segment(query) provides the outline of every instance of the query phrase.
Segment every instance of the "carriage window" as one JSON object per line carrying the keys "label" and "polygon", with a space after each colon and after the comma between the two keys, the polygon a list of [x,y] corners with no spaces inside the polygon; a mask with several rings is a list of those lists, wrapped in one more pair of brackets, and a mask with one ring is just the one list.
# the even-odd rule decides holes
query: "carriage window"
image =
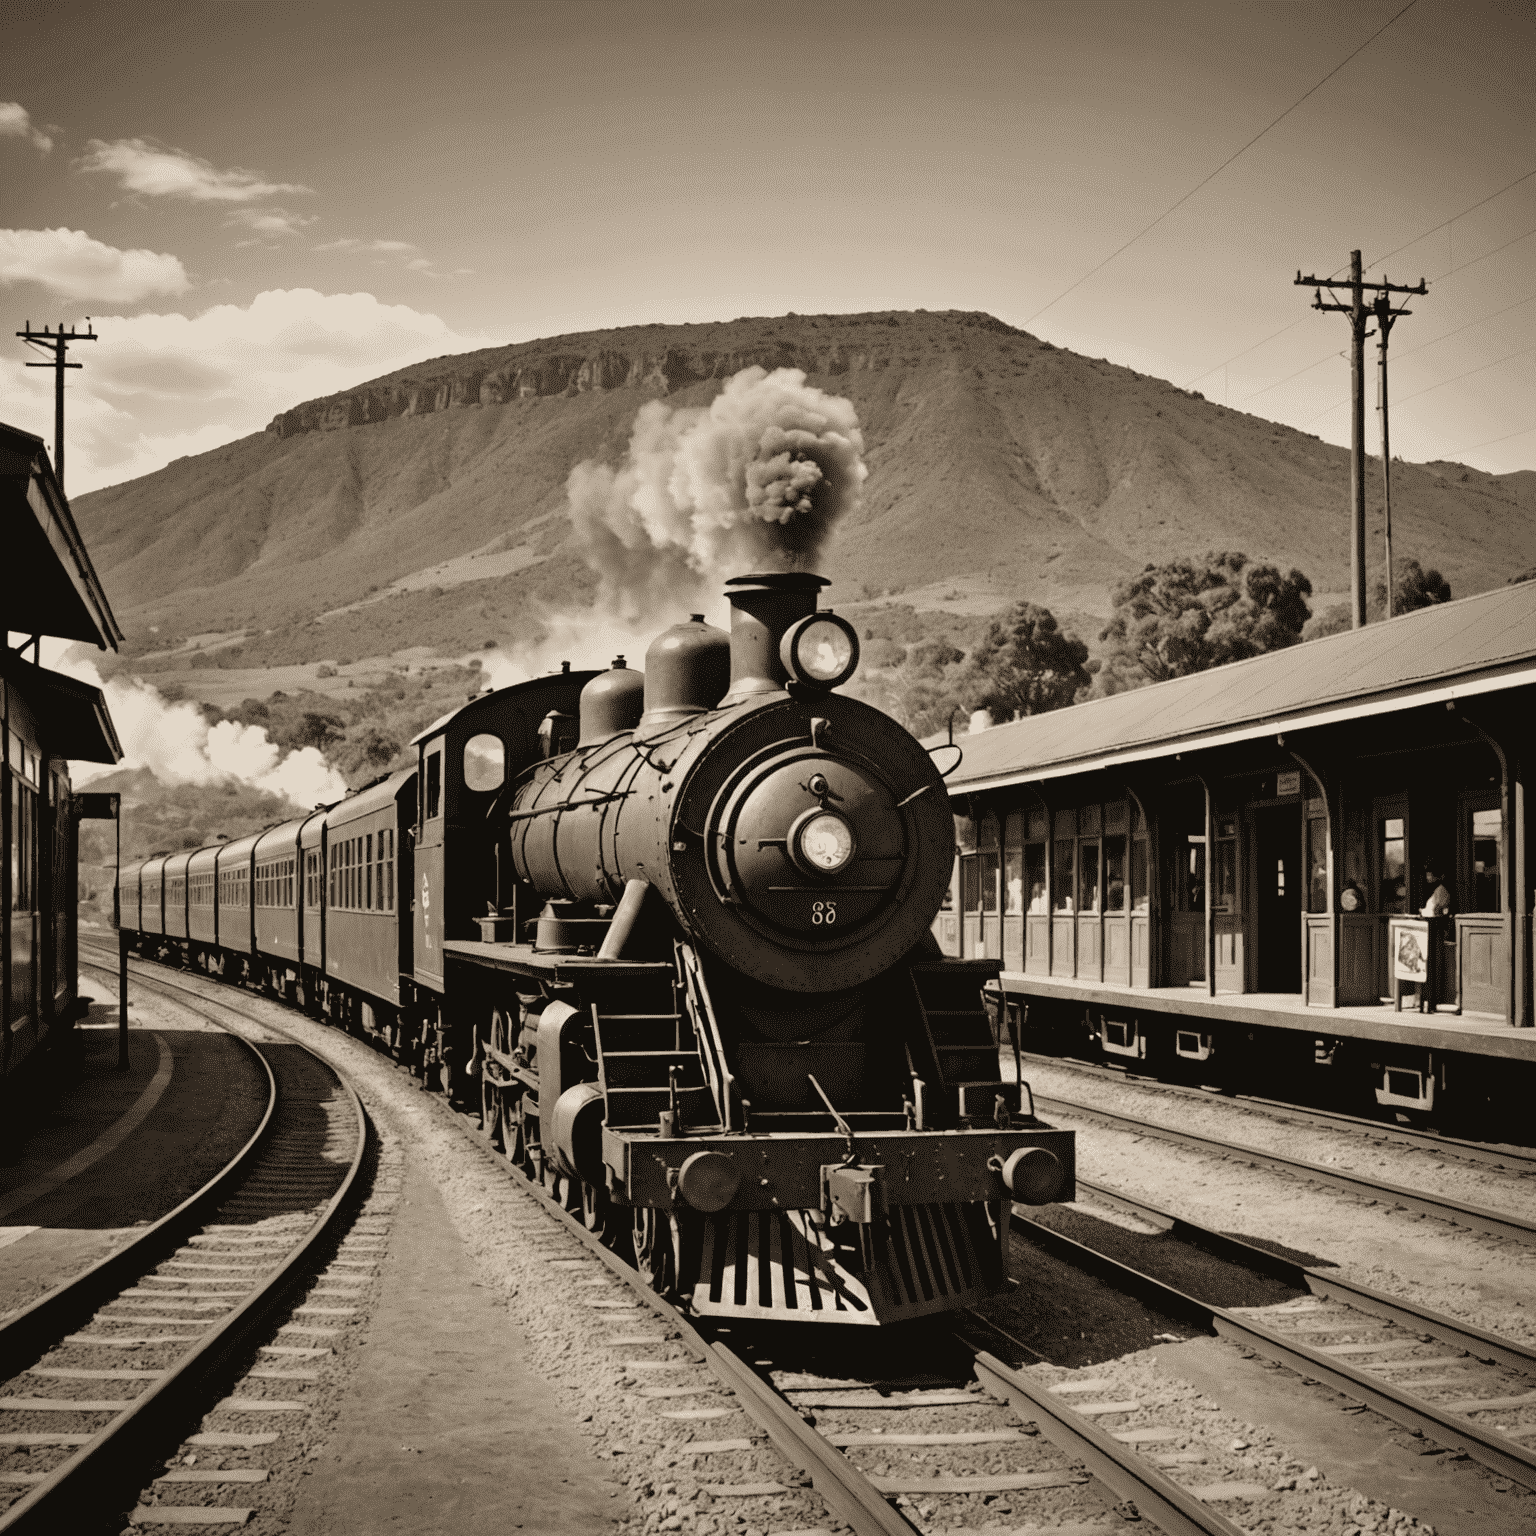
{"label": "carriage window", "polygon": [[466,786],[472,791],[487,792],[499,788],[505,777],[505,748],[500,738],[492,734],[482,733],[473,737],[465,744],[463,756],[463,774]]}
{"label": "carriage window", "polygon": [[373,834],[366,834],[364,857],[364,898],[362,904],[365,909],[372,910],[374,903],[373,899],[374,885],[373,856]]}
{"label": "carriage window", "polygon": [[442,765],[442,753],[439,748],[427,756],[424,794],[425,800],[424,819],[433,819],[441,815]]}
{"label": "carriage window", "polygon": [[1076,842],[1070,838],[1056,840],[1054,847],[1053,911],[1070,914],[1074,910],[1075,856]]}
{"label": "carriage window", "polygon": [[1496,809],[1471,812],[1472,883],[1473,891],[1472,910],[1480,912],[1497,912],[1503,909],[1499,865],[1499,857],[1502,834],[1502,812]]}
{"label": "carriage window", "polygon": [[1092,914],[1099,912],[1099,844],[1095,842],[1082,842],[1079,846],[1079,912]]}
{"label": "carriage window", "polygon": [[1380,911],[1402,913],[1407,911],[1405,819],[1401,818],[1384,818],[1379,822],[1380,844]]}
{"label": "carriage window", "polygon": [[1104,910],[1110,913],[1118,913],[1124,910],[1126,901],[1125,884],[1125,836],[1111,835],[1104,838]]}

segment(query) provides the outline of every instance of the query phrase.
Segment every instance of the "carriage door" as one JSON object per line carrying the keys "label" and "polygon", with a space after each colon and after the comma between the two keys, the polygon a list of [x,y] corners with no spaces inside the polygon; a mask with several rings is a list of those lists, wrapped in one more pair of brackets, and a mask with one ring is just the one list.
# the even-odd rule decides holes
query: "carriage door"
{"label": "carriage door", "polygon": [[445,740],[441,736],[434,739],[424,750],[418,781],[418,824],[412,871],[411,908],[414,945],[414,969],[417,979],[441,991],[444,968],[442,944],[445,936],[444,905],[444,858],[445,797],[444,774]]}

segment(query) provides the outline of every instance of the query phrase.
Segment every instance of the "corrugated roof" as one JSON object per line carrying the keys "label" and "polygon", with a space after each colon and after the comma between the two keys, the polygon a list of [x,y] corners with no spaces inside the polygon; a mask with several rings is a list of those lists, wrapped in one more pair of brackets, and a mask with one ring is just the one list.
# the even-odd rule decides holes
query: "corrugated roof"
{"label": "corrugated roof", "polygon": [[960,738],[965,758],[947,782],[950,792],[1083,770],[1099,762],[1143,759],[1269,731],[1367,714],[1417,695],[1536,681],[1536,580],[1420,610],[1386,621],[1167,682],[1010,723]]}

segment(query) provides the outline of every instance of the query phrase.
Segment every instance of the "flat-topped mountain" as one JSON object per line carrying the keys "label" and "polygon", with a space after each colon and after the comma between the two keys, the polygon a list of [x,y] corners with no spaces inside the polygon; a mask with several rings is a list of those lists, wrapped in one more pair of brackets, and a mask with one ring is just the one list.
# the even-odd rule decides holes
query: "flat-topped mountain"
{"label": "flat-topped mountain", "polygon": [[[638,408],[649,399],[704,406],[741,367],[799,367],[817,387],[849,398],[859,413],[869,471],[861,506],[841,523],[823,563],[836,604],[887,596],[977,613],[1025,596],[1081,621],[1107,612],[1109,586],[1148,561],[1223,547],[1305,570],[1319,592],[1341,593],[1347,583],[1347,452],[1315,437],[1208,401],[1162,380],[1054,347],[984,314],[920,311],[633,327],[543,340],[436,359],[279,414],[266,431],[74,503],[118,616],[141,645],[156,624],[155,642],[245,630],[248,660],[348,659],[423,644],[454,652],[529,633],[541,605],[568,606],[589,597],[593,585],[565,515],[566,479],[578,461],[620,459]],[[1444,571],[1458,596],[1490,587],[1536,562],[1536,471],[1497,476],[1446,463],[1394,466],[1394,546]]]}

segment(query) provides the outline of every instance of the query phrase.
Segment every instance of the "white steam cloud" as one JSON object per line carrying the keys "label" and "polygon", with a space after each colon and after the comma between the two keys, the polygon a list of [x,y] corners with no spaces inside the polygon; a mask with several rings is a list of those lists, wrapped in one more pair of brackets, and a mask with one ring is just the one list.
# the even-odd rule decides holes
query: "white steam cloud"
{"label": "white steam cloud", "polygon": [[649,401],[637,414],[624,460],[617,468],[585,460],[568,478],[569,517],[583,543],[582,553],[601,578],[596,611],[636,622],[690,605],[725,576],[810,566],[840,518],[858,504],[867,471],[862,461],[863,441],[853,403],[808,385],[802,370],[751,367],[735,374],[708,408],[668,406],[664,401]]}
{"label": "white steam cloud", "polygon": [[[46,665],[102,689],[124,752],[121,768],[148,769],[163,785],[204,785],[234,781],[284,797],[300,810],[341,798],[346,792],[345,780],[316,747],[305,747],[286,752],[270,741],[265,728],[225,720],[211,726],[194,703],[167,701],[153,686],[137,678],[103,680],[90,660],[67,652],[43,659]],[[110,765],[74,764],[72,775],[78,784],[112,771]]]}

